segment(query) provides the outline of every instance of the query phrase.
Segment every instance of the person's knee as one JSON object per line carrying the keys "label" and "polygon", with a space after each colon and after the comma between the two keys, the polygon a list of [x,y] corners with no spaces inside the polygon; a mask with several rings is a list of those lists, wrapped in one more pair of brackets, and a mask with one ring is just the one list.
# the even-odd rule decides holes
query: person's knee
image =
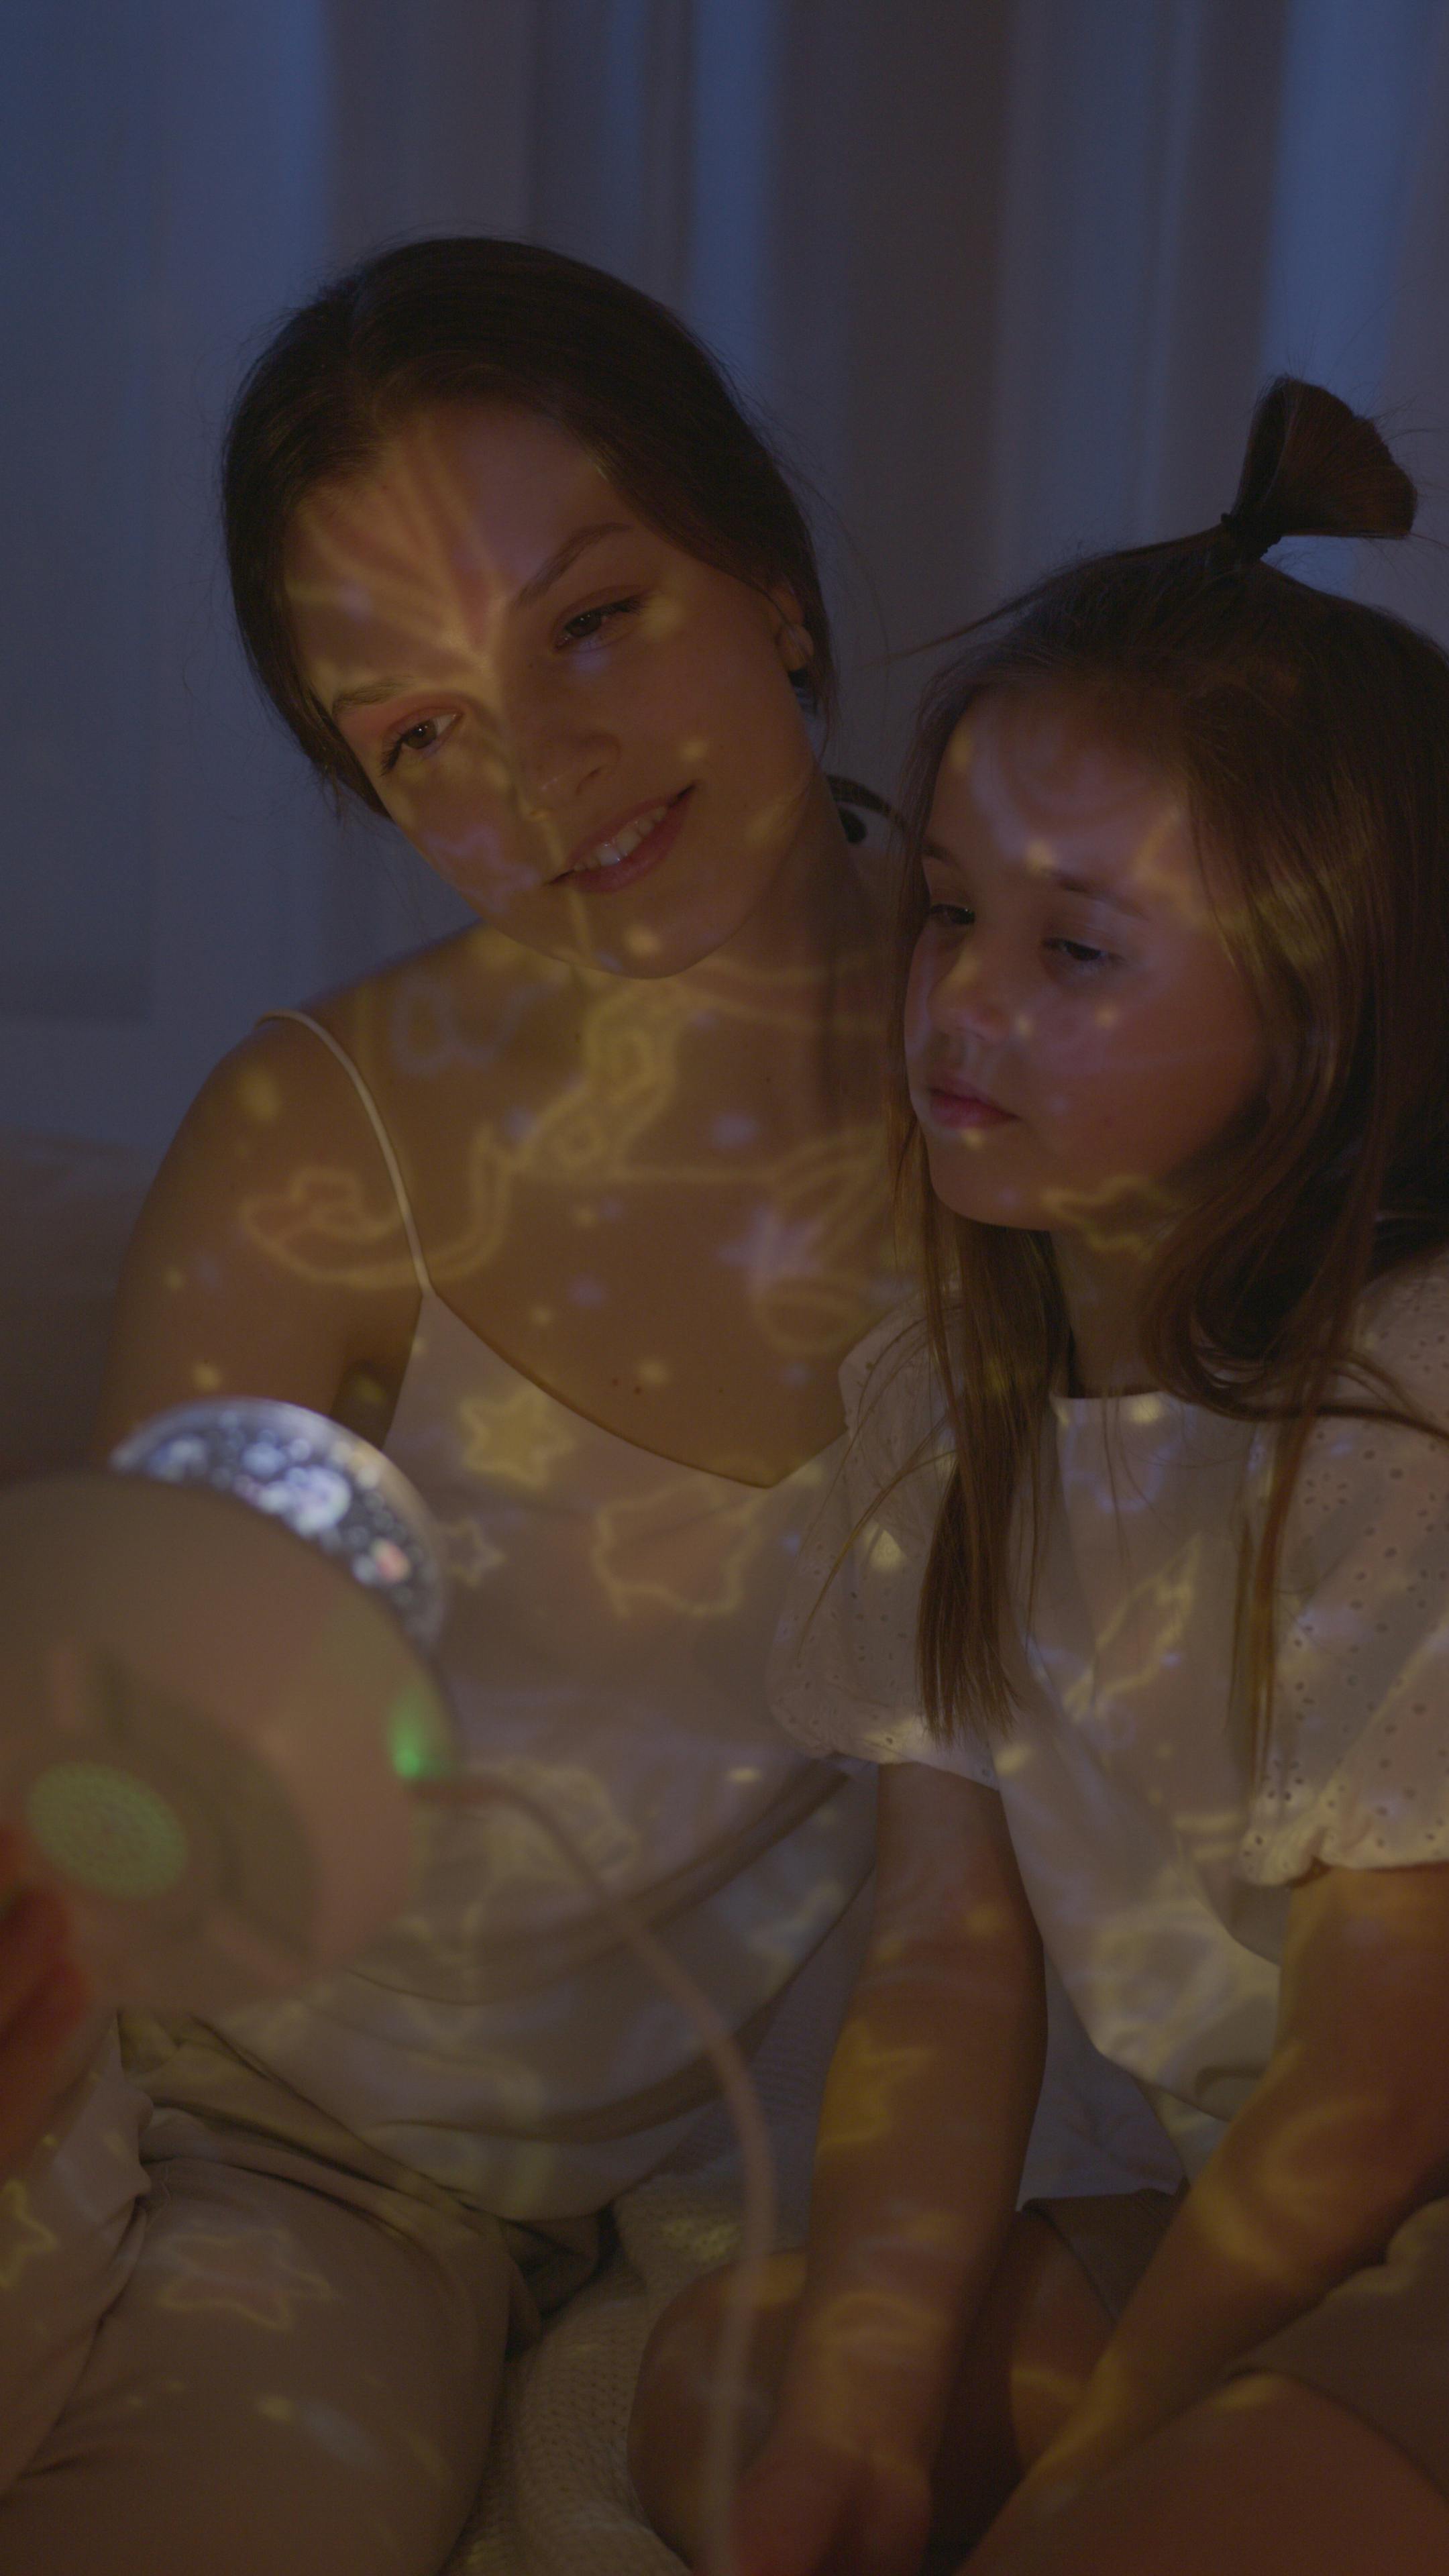
{"label": "person's knee", "polygon": [[[712,2409],[720,2393],[719,2354],[734,2269],[727,2267],[703,2277],[678,2296],[655,2323],[641,2363],[628,2436],[628,2468],[641,2507],[656,2530],[674,2546],[691,2546],[696,2535],[704,2464]],[[760,2285],[738,2418],[739,2458],[750,2459],[768,2432],[804,2277],[804,2253],[790,2252],[771,2257]]]}
{"label": "person's knee", "polygon": [[1027,2210],[1016,2215],[965,2347],[944,2426],[933,2479],[937,2538],[960,2557],[983,2536],[1023,2474],[1057,2434],[1075,2404],[1111,2333],[1112,2320],[1065,2242],[1042,2216]]}

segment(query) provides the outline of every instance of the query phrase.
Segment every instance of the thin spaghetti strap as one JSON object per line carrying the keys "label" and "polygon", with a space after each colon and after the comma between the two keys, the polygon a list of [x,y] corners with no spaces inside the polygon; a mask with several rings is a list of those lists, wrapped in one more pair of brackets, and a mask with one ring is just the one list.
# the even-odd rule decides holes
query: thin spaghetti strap
{"label": "thin spaghetti strap", "polygon": [[289,1020],[304,1026],[317,1036],[348,1075],[364,1107],[385,1162],[420,1287],[425,1295],[435,1295],[422,1248],[421,1241],[392,1141],[370,1089],[356,1064],[328,1029],[304,1011],[283,1007],[264,1013],[263,1020]]}

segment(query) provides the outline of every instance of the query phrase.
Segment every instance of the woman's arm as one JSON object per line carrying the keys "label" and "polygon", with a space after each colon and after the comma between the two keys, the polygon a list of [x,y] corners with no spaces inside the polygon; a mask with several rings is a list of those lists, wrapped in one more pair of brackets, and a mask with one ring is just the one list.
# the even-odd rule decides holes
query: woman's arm
{"label": "woman's arm", "polygon": [[1041,1951],[996,1794],[952,1774],[912,1764],[882,1772],[875,1926],[828,2078],[814,2169],[806,2284],[770,2435],[742,2487],[738,2530],[742,2568],[795,2575],[831,2564],[846,2540],[872,2570],[915,2570],[929,2528],[931,2468],[964,2339],[995,2268],[1011,2217],[1045,2057],[1045,2005]]}
{"label": "woman's arm", "polygon": [[[102,1463],[116,1441],[148,1414],[207,1395],[241,1392],[278,1396],[323,1411],[339,1411],[351,1375],[370,1362],[381,1389],[392,1353],[404,1360],[418,1301],[404,1242],[388,1264],[397,1220],[385,1166],[348,1078],[309,1032],[283,1024],[258,1031],[216,1069],[186,1119],[150,1193],[126,1259],[93,1454]],[[75,1958],[70,1910],[55,1890],[35,1884],[34,1856],[17,1833],[0,1833],[0,2180],[24,2166],[74,2070],[73,2051],[95,1998]],[[368,1281],[385,1265],[402,1281],[380,1289],[350,1272],[345,1239],[323,1275],[269,1249],[287,1236],[275,1213],[298,1205],[321,1185],[331,1190],[334,1205],[374,1220]]]}
{"label": "woman's arm", "polygon": [[332,1412],[346,1383],[370,1369],[380,1384],[375,1421],[359,1417],[353,1426],[381,1438],[390,1387],[405,1360],[417,1309],[417,1291],[385,1165],[351,1082],[313,1033],[282,1021],[258,1029],[214,1070],[186,1116],[151,1189],[125,1260],[93,1450],[100,1460],[133,1425],[158,1411],[212,1394],[263,1394]]}
{"label": "woman's arm", "polygon": [[1325,1869],[1296,1889],[1291,1906],[1274,2051],[1263,2079],[1199,2177],[1137,2289],[1068,2425],[1035,2466],[995,2530],[1044,2501],[1051,2489],[1095,2476],[1210,2389],[1226,2365],[1318,2302],[1336,2283],[1380,2255],[1398,2224],[1449,2182],[1449,1865],[1400,1869]]}

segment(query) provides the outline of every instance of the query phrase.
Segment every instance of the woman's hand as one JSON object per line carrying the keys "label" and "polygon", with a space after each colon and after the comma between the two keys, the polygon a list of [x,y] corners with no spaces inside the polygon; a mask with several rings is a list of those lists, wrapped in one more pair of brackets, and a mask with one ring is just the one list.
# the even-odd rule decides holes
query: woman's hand
{"label": "woman's hand", "polygon": [[44,2131],[53,2105],[70,2077],[67,2050],[94,1999],[89,1982],[72,1954],[70,1917],[62,1895],[38,1883],[21,1834],[0,1825],[0,2180],[22,2169]]}
{"label": "woman's hand", "polygon": [[830,2437],[778,2428],[740,2482],[733,2522],[737,2576],[916,2576],[929,2535],[932,2508],[929,2464],[896,2447],[874,2442],[860,2426]]}

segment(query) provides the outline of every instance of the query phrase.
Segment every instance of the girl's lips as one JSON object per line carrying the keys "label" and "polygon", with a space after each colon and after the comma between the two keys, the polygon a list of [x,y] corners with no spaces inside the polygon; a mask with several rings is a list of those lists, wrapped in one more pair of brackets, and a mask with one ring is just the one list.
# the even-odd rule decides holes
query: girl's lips
{"label": "girl's lips", "polygon": [[958,1129],[980,1130],[1014,1122],[1015,1114],[1004,1110],[991,1100],[968,1091],[932,1087],[927,1095],[931,1124]]}
{"label": "girl's lips", "polygon": [[688,788],[677,794],[660,820],[627,856],[615,864],[572,869],[554,881],[556,886],[589,894],[618,892],[640,880],[667,856],[683,823],[687,801],[693,790]]}

